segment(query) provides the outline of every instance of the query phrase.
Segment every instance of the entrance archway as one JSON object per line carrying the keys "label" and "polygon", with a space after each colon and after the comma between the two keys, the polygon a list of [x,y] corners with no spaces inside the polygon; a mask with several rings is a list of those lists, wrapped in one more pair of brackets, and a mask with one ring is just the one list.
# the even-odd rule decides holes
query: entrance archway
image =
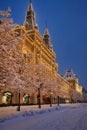
{"label": "entrance archway", "polygon": [[10,105],[12,102],[12,93],[10,92],[4,92],[2,98],[2,104]]}

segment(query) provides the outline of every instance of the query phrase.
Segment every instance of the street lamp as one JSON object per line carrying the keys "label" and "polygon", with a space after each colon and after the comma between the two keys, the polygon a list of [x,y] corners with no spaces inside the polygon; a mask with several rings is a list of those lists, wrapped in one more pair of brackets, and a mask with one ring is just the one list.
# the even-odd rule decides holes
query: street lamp
{"label": "street lamp", "polygon": [[[18,98],[18,104],[17,111],[20,111],[20,91],[19,89]],[[22,64],[22,66],[20,72],[21,76],[23,73],[23,68],[25,63],[23,58],[21,62]],[[32,59],[30,58],[32,58],[32,54],[24,54],[24,58]]]}
{"label": "street lamp", "polygon": [[59,96],[57,96],[57,103],[59,107]]}
{"label": "street lamp", "polygon": [[53,94],[51,90],[49,91],[51,91],[50,94],[50,107],[52,107],[52,94]]}
{"label": "street lamp", "polygon": [[40,92],[40,88],[38,88],[38,104],[40,109],[41,107],[41,103],[40,96],[41,98]]}
{"label": "street lamp", "polygon": [[20,92],[19,90],[18,97],[18,104],[17,111],[20,111]]}
{"label": "street lamp", "polygon": [[41,107],[41,90],[40,90],[42,87],[42,83],[41,83],[39,88],[38,89],[38,94],[37,99],[38,97],[38,103],[40,109]]}
{"label": "street lamp", "polygon": [[50,107],[52,107],[52,96],[50,94]]}

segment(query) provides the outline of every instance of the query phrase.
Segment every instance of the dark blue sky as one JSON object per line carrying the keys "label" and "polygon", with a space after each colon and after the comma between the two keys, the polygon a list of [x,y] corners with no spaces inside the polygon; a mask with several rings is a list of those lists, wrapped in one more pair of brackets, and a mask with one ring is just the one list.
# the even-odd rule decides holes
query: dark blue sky
{"label": "dark blue sky", "polygon": [[[79,79],[79,84],[86,88],[87,89],[87,45],[87,0],[43,0],[32,0],[33,6],[36,13],[36,20],[39,27],[39,30],[42,35],[43,35],[46,24],[45,26],[46,21],[47,23],[47,24],[51,38],[51,41],[53,45],[54,50],[56,53],[57,59],[56,57],[57,62],[59,65],[59,73],[63,76],[68,68],[72,68],[73,72],[76,74]],[[22,25],[24,21],[29,2],[31,1],[29,0],[0,0],[0,10],[4,10],[8,8],[6,7],[11,7],[12,11],[11,16],[13,18],[14,22],[19,24]]]}

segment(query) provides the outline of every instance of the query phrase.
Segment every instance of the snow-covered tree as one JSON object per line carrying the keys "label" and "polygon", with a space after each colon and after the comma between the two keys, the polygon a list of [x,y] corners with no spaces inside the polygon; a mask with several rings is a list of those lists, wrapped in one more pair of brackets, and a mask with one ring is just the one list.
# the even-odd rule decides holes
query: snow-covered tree
{"label": "snow-covered tree", "polygon": [[7,17],[10,13],[10,9],[6,10],[8,11],[0,11],[0,15],[3,17],[1,17],[0,32],[0,82],[1,84],[5,84],[6,87],[12,87],[10,88],[15,87],[13,88],[18,87],[22,87],[24,84],[20,77],[20,72],[19,74],[21,67],[22,69],[22,65],[24,61],[24,60],[22,56],[22,50],[23,36],[18,37],[16,36],[16,32],[14,30],[14,26],[11,22],[13,21]]}
{"label": "snow-covered tree", "polygon": [[[53,73],[49,72],[45,65],[38,64],[32,65],[31,64],[26,62],[25,58],[25,54],[23,54],[22,49],[24,42],[25,44],[24,38],[26,34],[25,33],[20,35],[18,35],[18,31],[17,33],[14,28],[16,26],[12,23],[12,19],[8,18],[9,14],[10,16],[11,9],[10,11],[9,7],[7,11],[0,11],[0,85],[5,86],[7,90],[12,89],[19,91],[19,92],[22,91],[26,93],[32,94],[33,92],[37,92],[38,89],[41,89],[41,91],[44,95],[46,93],[49,95],[53,94],[52,95],[56,96],[60,95],[63,96],[61,91],[60,86],[64,86],[64,82],[61,82],[61,78],[52,74]],[[27,58],[31,58],[27,55],[26,53]]]}

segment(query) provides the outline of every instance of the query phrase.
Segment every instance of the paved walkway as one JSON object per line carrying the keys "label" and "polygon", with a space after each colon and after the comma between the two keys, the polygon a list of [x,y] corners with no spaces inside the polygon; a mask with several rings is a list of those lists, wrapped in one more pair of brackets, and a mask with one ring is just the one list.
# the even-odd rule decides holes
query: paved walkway
{"label": "paved walkway", "polygon": [[[47,111],[43,113],[43,111],[38,114],[34,113],[33,113],[32,117],[28,112],[27,115],[19,114],[20,115],[16,117],[18,118],[14,118],[12,119],[11,117],[11,120],[5,120],[1,123],[0,124],[0,130],[87,130],[87,104],[81,104],[77,103],[79,104],[63,104],[61,105],[60,103],[60,109],[51,109],[51,111]],[[34,106],[30,107],[29,108],[28,106],[29,110],[31,109],[35,109],[36,111],[36,106],[32,107]],[[42,106],[42,110],[43,108],[45,109],[46,107],[46,110],[48,106],[44,106],[46,105]],[[22,111],[24,107],[21,107],[21,111]],[[38,108],[37,106],[37,110],[39,110]],[[25,107],[27,110],[26,106]]]}
{"label": "paved walkway", "polygon": [[[8,106],[4,107],[0,107],[0,117],[2,117],[13,114],[16,114],[23,111],[36,110],[43,109],[50,108],[50,105],[42,105],[40,109],[38,106],[39,105],[30,105],[28,106],[20,106],[20,111],[17,111],[17,106],[10,106],[6,107]],[[54,106],[57,106],[57,104],[53,105],[52,104],[52,108]]]}

